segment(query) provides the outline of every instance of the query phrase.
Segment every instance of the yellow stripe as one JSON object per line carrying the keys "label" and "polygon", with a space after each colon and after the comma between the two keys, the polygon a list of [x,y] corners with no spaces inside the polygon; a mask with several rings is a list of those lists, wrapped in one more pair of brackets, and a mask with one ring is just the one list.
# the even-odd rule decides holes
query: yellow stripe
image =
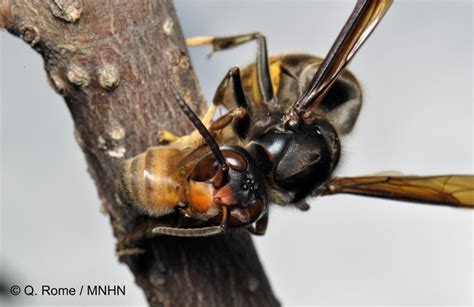
{"label": "yellow stripe", "polygon": [[[270,72],[272,83],[273,91],[275,96],[277,96],[280,82],[281,65],[281,61],[276,61],[270,64]],[[261,104],[262,102],[262,96],[261,96],[258,82],[257,75],[256,66],[254,66],[254,68],[252,72],[251,80],[252,84],[252,102],[255,104]]]}

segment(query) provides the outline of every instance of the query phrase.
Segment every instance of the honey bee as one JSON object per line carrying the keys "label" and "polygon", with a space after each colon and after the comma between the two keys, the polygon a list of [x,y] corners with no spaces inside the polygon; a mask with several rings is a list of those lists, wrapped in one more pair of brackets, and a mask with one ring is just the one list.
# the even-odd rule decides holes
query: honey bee
{"label": "honey bee", "polygon": [[[474,207],[474,175],[408,176],[397,174],[355,177],[332,177],[341,156],[340,137],[352,132],[362,105],[362,91],[359,83],[352,73],[345,68],[385,14],[393,1],[359,1],[324,59],[312,55],[292,54],[268,57],[265,37],[260,32],[228,37],[199,37],[186,40],[189,46],[212,45],[213,52],[234,47],[255,40],[258,46],[256,63],[248,66],[241,71],[238,67],[231,68],[216,90],[212,105],[204,117],[202,124],[177,93],[177,101],[204,139],[205,143],[194,134],[179,138],[168,132],[163,132],[163,138],[179,148],[172,152],[168,147],[156,147],[124,163],[122,186],[135,204],[150,215],[160,216],[177,209],[193,219],[205,221],[213,225],[195,229],[157,228],[153,232],[163,234],[196,236],[222,233],[229,227],[256,225],[249,228],[254,234],[265,234],[268,220],[268,204],[293,205],[303,210],[308,209],[306,197],[342,193],[346,193],[416,202],[466,207]],[[220,204],[215,195],[225,184],[235,187],[229,193],[240,193],[247,175],[258,180],[258,193],[242,200]],[[249,165],[240,176],[232,176],[223,170],[232,168],[229,155],[232,151]],[[168,158],[161,158],[159,167],[146,167],[146,161],[159,156],[185,160],[174,167]],[[210,120],[217,106],[223,106],[230,111],[215,121]],[[208,150],[207,145],[212,151],[199,160],[190,151]],[[204,189],[201,185],[206,186],[207,204],[203,205],[197,199]],[[173,180],[174,194],[166,192],[168,180]],[[248,218],[240,218],[242,209],[246,208]],[[175,170],[175,175],[164,174],[171,168]],[[153,187],[145,182],[158,182]]]}
{"label": "honey bee", "polygon": [[[130,203],[134,203],[146,213],[152,216],[162,216],[178,210],[185,216],[197,221],[206,222],[210,225],[198,228],[155,227],[152,233],[179,236],[208,236],[225,232],[228,227],[240,227],[250,225],[259,219],[267,211],[267,196],[261,175],[253,158],[244,148],[237,146],[225,146],[219,147],[206,126],[189,107],[172,85],[179,106],[191,121],[209,149],[201,143],[199,137],[192,135],[168,146],[151,147],[143,153],[122,163],[121,188],[122,199]],[[209,124],[209,119],[213,111],[211,110],[203,121]],[[210,130],[216,129],[215,123]]]}

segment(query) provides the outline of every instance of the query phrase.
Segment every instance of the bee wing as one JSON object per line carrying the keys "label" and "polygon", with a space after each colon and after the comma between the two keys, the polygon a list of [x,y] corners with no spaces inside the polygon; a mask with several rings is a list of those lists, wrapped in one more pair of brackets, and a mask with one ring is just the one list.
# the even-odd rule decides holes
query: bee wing
{"label": "bee wing", "polygon": [[354,177],[337,177],[330,180],[323,189],[315,193],[321,195],[345,193],[406,201],[444,205],[450,206],[474,208],[474,175],[452,175],[430,176],[400,176],[376,176]]}
{"label": "bee wing", "polygon": [[194,149],[187,151],[182,150],[184,155],[180,160],[177,156],[178,162],[169,169],[168,175],[170,175],[174,173],[182,168],[187,164],[193,161],[198,160],[210,152],[210,150],[206,144],[201,144],[203,145],[200,145]]}
{"label": "bee wing", "polygon": [[319,104],[342,71],[371,33],[382,18],[392,3],[392,0],[358,0],[356,5],[352,13],[339,34],[336,40],[305,91],[293,105],[290,112],[299,114],[308,110],[313,106]]}

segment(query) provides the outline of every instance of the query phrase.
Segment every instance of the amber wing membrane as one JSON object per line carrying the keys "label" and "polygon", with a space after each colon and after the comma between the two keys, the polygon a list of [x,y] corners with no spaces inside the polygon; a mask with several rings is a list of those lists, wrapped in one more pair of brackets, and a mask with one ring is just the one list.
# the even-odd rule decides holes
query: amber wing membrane
{"label": "amber wing membrane", "polygon": [[327,183],[326,190],[320,194],[328,194],[347,193],[391,199],[416,202],[436,204],[460,207],[474,208],[474,175],[442,175],[440,176],[377,176],[355,177],[338,177],[334,178]]}

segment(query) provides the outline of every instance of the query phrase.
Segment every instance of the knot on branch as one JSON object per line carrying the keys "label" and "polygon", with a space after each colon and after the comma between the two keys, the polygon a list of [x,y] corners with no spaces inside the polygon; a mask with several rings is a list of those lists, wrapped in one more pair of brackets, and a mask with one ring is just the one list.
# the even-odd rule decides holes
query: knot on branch
{"label": "knot on branch", "polygon": [[82,0],[53,0],[50,4],[50,8],[53,15],[58,18],[62,19],[67,22],[76,22],[80,17],[83,9]]}

